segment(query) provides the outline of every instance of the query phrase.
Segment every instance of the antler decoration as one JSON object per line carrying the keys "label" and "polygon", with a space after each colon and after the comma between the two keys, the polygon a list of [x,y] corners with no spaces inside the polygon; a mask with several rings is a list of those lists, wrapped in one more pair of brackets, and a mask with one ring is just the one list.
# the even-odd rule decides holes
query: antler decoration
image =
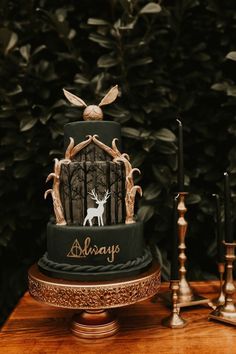
{"label": "antler decoration", "polygon": [[70,138],[70,142],[65,153],[65,159],[70,159],[70,160],[81,150],[85,147],[90,144],[93,139],[94,138],[90,135],[87,135],[88,139],[84,141],[83,141],[75,146],[74,145],[74,140],[71,136]]}
{"label": "antler decoration", "polygon": [[74,139],[70,137],[70,142],[65,153],[65,158],[60,160],[56,159],[53,161],[55,161],[54,168],[54,172],[49,174],[46,180],[46,182],[47,182],[52,179],[53,179],[53,185],[52,189],[48,189],[45,193],[44,196],[45,200],[50,192],[51,193],[53,201],[54,211],[56,219],[56,224],[59,225],[65,225],[67,224],[64,216],[64,212],[60,196],[60,177],[61,165],[64,163],[70,163],[73,157],[81,150],[85,147],[92,141],[93,137],[89,135],[87,140],[84,141],[74,146]]}
{"label": "antler decoration", "polygon": [[94,143],[104,150],[111,156],[113,157],[113,161],[116,162],[123,162],[125,166],[126,176],[126,195],[125,199],[126,209],[126,218],[125,223],[127,224],[134,223],[134,210],[135,196],[137,191],[142,197],[142,190],[140,186],[135,186],[134,183],[133,178],[133,174],[136,170],[139,174],[140,172],[141,171],[137,168],[132,168],[132,166],[129,160],[129,155],[124,153],[122,155],[121,153],[118,149],[116,145],[117,138],[113,139],[112,144],[112,148],[104,144],[100,141],[97,139],[98,135],[94,135],[92,139]]}
{"label": "antler decoration", "polygon": [[64,163],[68,163],[71,161],[66,159],[61,160],[55,159],[54,170],[54,172],[49,174],[46,180],[46,182],[47,182],[52,179],[53,179],[53,185],[52,189],[48,189],[45,193],[44,196],[45,200],[50,192],[51,193],[53,201],[54,211],[56,219],[56,224],[59,225],[66,225],[66,221],[64,216],[64,212],[60,197],[60,176],[61,164]]}
{"label": "antler decoration", "polygon": [[83,119],[86,120],[102,120],[103,118],[103,113],[101,108],[99,107],[112,103],[117,97],[119,92],[118,89],[118,85],[114,85],[116,86],[112,87],[99,104],[100,105],[91,105],[87,106],[87,104],[79,97],[75,95],[64,89],[63,90],[65,96],[69,101],[71,103],[76,106],[81,107],[85,107],[85,109],[83,113]]}

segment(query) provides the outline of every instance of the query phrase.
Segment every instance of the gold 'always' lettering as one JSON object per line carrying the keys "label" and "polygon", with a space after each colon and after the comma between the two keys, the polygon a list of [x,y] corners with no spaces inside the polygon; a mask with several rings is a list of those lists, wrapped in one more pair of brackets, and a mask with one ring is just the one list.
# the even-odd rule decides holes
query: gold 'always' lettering
{"label": "gold 'always' lettering", "polygon": [[107,247],[105,246],[99,247],[96,245],[91,245],[91,239],[90,237],[86,237],[82,246],[76,237],[76,239],[73,243],[71,249],[67,255],[67,257],[80,258],[84,258],[90,255],[108,255],[106,259],[109,263],[113,263],[115,259],[115,254],[119,253],[120,251],[120,246],[118,245],[112,245]]}

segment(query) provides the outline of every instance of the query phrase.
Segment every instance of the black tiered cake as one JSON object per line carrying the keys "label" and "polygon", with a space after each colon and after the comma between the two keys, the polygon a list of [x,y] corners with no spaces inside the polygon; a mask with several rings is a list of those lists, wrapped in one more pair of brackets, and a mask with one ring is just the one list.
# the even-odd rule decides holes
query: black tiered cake
{"label": "black tiered cake", "polygon": [[[55,160],[54,172],[49,175],[47,180],[53,179],[53,188],[46,191],[45,196],[50,192],[52,196],[56,221],[47,223],[47,253],[37,262],[42,272],[53,277],[83,281],[92,280],[102,280],[131,275],[144,271],[151,263],[152,258],[150,253],[144,244],[142,223],[134,220],[134,201],[136,192],[142,193],[141,188],[133,184],[133,173],[140,170],[132,168],[127,154],[121,154],[117,146],[121,144],[120,126],[117,122],[98,121],[101,117],[101,109],[97,106],[88,106],[83,115],[89,121],[71,123],[67,124],[64,129],[65,137],[65,158],[61,160]],[[117,87],[113,87],[102,101],[100,105],[111,103],[117,96],[114,91],[118,93]],[[76,98],[85,105],[84,101],[65,91],[66,96],[74,105]]]}

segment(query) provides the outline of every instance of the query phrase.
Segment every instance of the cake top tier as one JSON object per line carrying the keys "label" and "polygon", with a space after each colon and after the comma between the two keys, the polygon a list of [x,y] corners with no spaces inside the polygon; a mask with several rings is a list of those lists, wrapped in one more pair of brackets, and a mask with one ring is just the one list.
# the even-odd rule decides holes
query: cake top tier
{"label": "cake top tier", "polygon": [[71,136],[74,140],[75,144],[79,144],[81,142],[85,140],[88,135],[97,135],[102,142],[107,145],[111,147],[112,141],[115,137],[118,142],[118,146],[120,149],[121,141],[121,128],[119,123],[110,121],[81,121],[79,122],[75,122],[69,123],[64,126],[64,146],[65,150],[67,149]]}

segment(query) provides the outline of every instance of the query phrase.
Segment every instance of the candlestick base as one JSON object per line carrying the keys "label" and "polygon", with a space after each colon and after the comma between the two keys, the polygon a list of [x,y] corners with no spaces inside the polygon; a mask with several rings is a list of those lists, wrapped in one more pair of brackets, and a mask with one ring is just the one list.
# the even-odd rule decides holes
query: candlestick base
{"label": "candlestick base", "polygon": [[162,320],[162,324],[165,326],[175,329],[179,328],[183,328],[187,323],[181,316],[180,313],[180,309],[177,304],[178,298],[179,285],[179,281],[177,280],[171,280],[170,282],[171,296],[172,310],[170,315],[166,318]]}
{"label": "candlestick base", "polygon": [[[195,293],[194,292],[189,300],[189,298],[185,299],[178,299],[177,304],[179,308],[190,307],[192,306],[207,305],[211,308],[214,309],[216,309],[216,307],[212,302],[210,299],[206,298]],[[171,292],[169,291],[159,295],[158,296],[163,299],[164,302],[168,307],[171,306],[172,302]]]}
{"label": "candlestick base", "polygon": [[232,325],[236,326],[236,312],[229,313],[225,313],[221,311],[222,306],[220,306],[212,312],[210,314],[208,317],[209,320],[214,320],[226,323]]}
{"label": "candlestick base", "polygon": [[181,317],[176,313],[174,313],[172,314],[166,318],[162,320],[162,325],[166,327],[169,327],[174,329],[181,328],[185,327],[187,324],[187,322]]}

